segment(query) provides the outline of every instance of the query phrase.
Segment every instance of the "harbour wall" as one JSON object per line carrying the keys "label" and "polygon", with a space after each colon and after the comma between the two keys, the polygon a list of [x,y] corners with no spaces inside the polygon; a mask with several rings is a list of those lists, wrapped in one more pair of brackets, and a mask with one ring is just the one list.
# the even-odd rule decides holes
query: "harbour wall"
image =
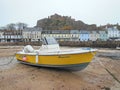
{"label": "harbour wall", "polygon": [[[117,48],[115,47],[119,45],[120,47],[120,41],[93,41],[95,42],[91,41],[84,42],[76,41],[61,41],[59,42],[60,46],[65,46],[78,47],[94,47],[107,48]],[[4,43],[6,42],[2,43],[4,42],[0,43],[0,46],[17,46],[15,45],[23,46],[28,45],[41,46],[42,44],[42,42],[8,42]]]}

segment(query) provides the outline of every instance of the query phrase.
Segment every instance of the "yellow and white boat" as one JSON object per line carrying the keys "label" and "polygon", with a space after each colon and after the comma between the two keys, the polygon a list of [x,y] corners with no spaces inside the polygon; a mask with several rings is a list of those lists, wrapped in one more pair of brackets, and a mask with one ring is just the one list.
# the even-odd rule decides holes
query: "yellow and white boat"
{"label": "yellow and white boat", "polygon": [[21,62],[25,64],[35,65],[36,66],[49,67],[62,69],[71,70],[79,70],[83,69],[89,64],[96,53],[97,50],[95,49],[87,48],[71,49],[61,50],[59,47],[59,45],[53,37],[45,37],[43,40],[44,43],[39,50],[35,50],[29,45],[25,46],[23,50],[19,52],[16,53],[16,59]]}

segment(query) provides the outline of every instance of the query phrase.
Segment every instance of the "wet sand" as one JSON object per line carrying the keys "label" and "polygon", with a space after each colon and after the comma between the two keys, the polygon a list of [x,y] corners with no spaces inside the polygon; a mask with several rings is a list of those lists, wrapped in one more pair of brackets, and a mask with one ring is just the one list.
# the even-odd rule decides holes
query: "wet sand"
{"label": "wet sand", "polygon": [[[120,50],[108,49],[99,49],[97,54],[87,68],[81,71],[74,72],[47,68],[40,67],[36,67],[25,65],[20,63],[16,60],[13,55],[18,51],[22,49],[24,47],[20,46],[12,47],[0,47],[0,90],[120,90],[120,66]],[[7,65],[4,64],[6,64],[13,59],[14,59],[12,62]],[[33,47],[36,48],[40,48],[38,47]],[[107,69],[108,71],[105,70]],[[101,64],[102,62],[102,66]]]}

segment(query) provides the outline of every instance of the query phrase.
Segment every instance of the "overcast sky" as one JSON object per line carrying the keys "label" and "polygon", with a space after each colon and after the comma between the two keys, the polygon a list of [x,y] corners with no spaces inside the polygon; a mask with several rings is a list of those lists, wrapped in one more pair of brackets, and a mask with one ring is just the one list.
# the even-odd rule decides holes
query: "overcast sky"
{"label": "overcast sky", "polygon": [[71,17],[76,19],[77,20],[81,20],[86,23],[88,24],[92,24],[103,25],[109,23],[113,24],[120,23],[120,0],[0,0],[0,26],[4,26],[10,23],[14,23],[21,22],[27,23],[31,27],[36,25],[37,20],[47,17],[56,13],[62,15],[67,16],[71,16]]}

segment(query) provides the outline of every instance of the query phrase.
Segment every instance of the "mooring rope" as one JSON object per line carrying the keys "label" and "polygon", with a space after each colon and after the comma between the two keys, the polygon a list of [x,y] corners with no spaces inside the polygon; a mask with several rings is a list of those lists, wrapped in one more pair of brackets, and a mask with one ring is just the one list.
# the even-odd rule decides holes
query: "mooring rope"
{"label": "mooring rope", "polygon": [[13,59],[14,61],[15,55],[13,55],[13,58],[8,62],[4,64],[0,64],[0,66],[10,65],[8,64],[12,63]]}
{"label": "mooring rope", "polygon": [[99,63],[109,74],[110,75],[112,76],[114,80],[116,80],[120,85],[120,80],[112,73],[110,72],[100,60],[101,59],[96,59]]}

